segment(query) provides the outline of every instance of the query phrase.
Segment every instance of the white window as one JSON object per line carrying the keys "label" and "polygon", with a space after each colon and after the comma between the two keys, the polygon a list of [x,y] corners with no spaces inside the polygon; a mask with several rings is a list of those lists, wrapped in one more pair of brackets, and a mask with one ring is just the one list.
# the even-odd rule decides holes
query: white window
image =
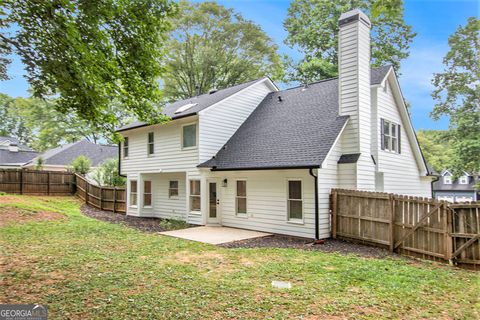
{"label": "white window", "polygon": [[149,132],[148,135],[148,155],[150,155],[154,154],[154,132]]}
{"label": "white window", "polygon": [[131,180],[130,183],[130,205],[132,206],[136,206],[137,204],[137,181],[135,180]]}
{"label": "white window", "polygon": [[182,131],[182,148],[184,148],[195,147],[197,143],[196,134],[196,124],[190,124],[192,125],[187,125],[183,126]]}
{"label": "white window", "polygon": [[391,152],[400,153],[400,145],[401,147],[400,136],[401,132],[400,129],[400,125],[394,123],[383,119],[381,119],[381,146],[382,150],[386,150]]}
{"label": "white window", "polygon": [[169,181],[169,198],[178,197],[179,192],[178,191],[178,181],[174,180],[173,181]]}
{"label": "white window", "polygon": [[145,179],[144,183],[143,198],[143,206],[146,207],[150,207],[152,204],[152,186],[151,181],[146,181]]}
{"label": "white window", "polygon": [[123,157],[126,158],[128,157],[129,151],[129,141],[128,137],[125,137],[123,143]]}
{"label": "white window", "polygon": [[461,176],[459,179],[459,183],[462,184],[468,184],[468,176]]}
{"label": "white window", "polygon": [[443,179],[444,184],[452,184],[452,177],[450,176],[444,176]]}
{"label": "white window", "polygon": [[247,182],[244,180],[237,180],[236,183],[236,211],[237,215],[246,215],[247,213],[247,195],[246,190]]}
{"label": "white window", "polygon": [[190,180],[190,188],[189,192],[190,198],[189,204],[190,202],[190,211],[198,212],[201,210],[200,185],[200,180]]}
{"label": "white window", "polygon": [[288,183],[288,205],[287,203],[288,219],[290,221],[303,221],[303,211],[302,188],[302,180],[289,180]]}

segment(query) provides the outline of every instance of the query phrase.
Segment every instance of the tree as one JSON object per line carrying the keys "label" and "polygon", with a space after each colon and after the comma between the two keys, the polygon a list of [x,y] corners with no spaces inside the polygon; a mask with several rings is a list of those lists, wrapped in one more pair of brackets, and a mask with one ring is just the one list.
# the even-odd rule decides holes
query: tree
{"label": "tree", "polygon": [[40,156],[36,158],[35,163],[35,169],[38,170],[42,170],[44,166],[45,162],[44,158],[41,156]]}
{"label": "tree", "polygon": [[20,116],[17,112],[16,99],[12,98],[6,94],[0,93],[0,136],[8,136],[17,138],[22,144],[28,144],[31,140],[33,133],[26,123],[24,118]]}
{"label": "tree", "polygon": [[355,8],[361,8],[372,20],[371,62],[374,67],[392,63],[398,73],[400,69],[400,62],[409,56],[409,46],[416,34],[412,30],[411,26],[405,23],[403,13],[403,1],[399,0],[340,0],[336,1],[314,0],[293,0],[289,8],[287,17],[283,24],[288,33],[285,43],[290,46],[298,48],[305,56],[296,64],[291,64],[288,79],[297,81],[308,82],[337,76],[338,64],[338,19],[342,13]]}
{"label": "tree", "polygon": [[166,62],[166,73],[163,79],[165,95],[169,100],[173,100],[191,97],[199,93],[206,93],[211,89],[220,89],[268,75],[280,77],[283,69],[280,56],[276,53],[278,48],[259,26],[248,20],[244,19],[241,15],[214,2],[190,3],[180,2],[180,15],[173,20],[174,28],[167,46],[168,58]]}
{"label": "tree", "polygon": [[121,186],[125,185],[125,178],[119,175],[118,168],[118,159],[108,159],[101,164],[94,172],[91,178],[100,186]]}
{"label": "tree", "polygon": [[82,155],[81,155],[76,158],[70,163],[70,168],[72,172],[77,173],[83,175],[85,175],[90,171],[91,163],[90,159]]}
{"label": "tree", "polygon": [[156,104],[161,101],[158,80],[163,71],[161,61],[164,56],[164,41],[170,25],[168,20],[176,10],[176,6],[171,0],[142,0],[134,1],[120,0],[98,1],[77,0],[53,1],[27,1],[5,0],[0,3],[0,78],[6,79],[7,54],[12,53],[19,55],[26,69],[26,77],[31,86],[34,96],[39,98],[58,97],[57,102],[53,107],[62,113],[73,112],[79,117],[107,130],[117,123],[112,106],[127,111],[144,121],[159,122],[166,119],[158,112]]}
{"label": "tree", "polygon": [[433,130],[419,130],[417,133],[417,137],[422,150],[422,152],[428,164],[439,173],[445,169],[452,169],[453,164],[451,160],[454,156],[454,152],[449,131]]}
{"label": "tree", "polygon": [[445,68],[443,72],[434,74],[432,82],[435,88],[431,96],[437,101],[431,114],[434,119],[438,119],[443,115],[450,117],[450,128],[454,153],[452,161],[454,174],[459,175],[461,171],[474,172],[480,172],[480,54],[480,40],[479,36],[480,30],[480,20],[471,16],[465,26],[460,26],[453,35],[449,37],[449,43],[450,49],[443,61]]}

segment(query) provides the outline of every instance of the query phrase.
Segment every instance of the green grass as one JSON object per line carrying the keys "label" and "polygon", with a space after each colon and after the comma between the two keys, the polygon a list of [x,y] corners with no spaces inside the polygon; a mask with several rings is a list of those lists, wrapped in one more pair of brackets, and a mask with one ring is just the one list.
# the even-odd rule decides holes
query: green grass
{"label": "green grass", "polygon": [[[376,319],[381,318],[441,318],[470,319],[479,317],[480,274],[438,264],[401,259],[377,259],[292,249],[225,249],[153,234],[142,233],[124,226],[106,223],[85,217],[79,211],[79,202],[73,198],[0,196],[0,211],[19,209],[39,212],[52,211],[67,216],[61,220],[13,224],[0,228],[0,303],[43,303],[48,304],[50,319],[64,318],[157,319],[167,318],[182,319],[274,319],[297,318],[317,319],[334,318]],[[293,289],[275,289],[271,287],[271,280],[292,281]]]}

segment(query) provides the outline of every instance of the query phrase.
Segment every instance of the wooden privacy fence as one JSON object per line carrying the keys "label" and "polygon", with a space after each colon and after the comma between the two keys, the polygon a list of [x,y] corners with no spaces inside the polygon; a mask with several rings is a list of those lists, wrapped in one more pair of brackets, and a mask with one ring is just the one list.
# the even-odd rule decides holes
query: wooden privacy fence
{"label": "wooden privacy fence", "polygon": [[8,193],[18,194],[41,195],[68,195],[72,194],[73,190],[72,186],[75,178],[73,174],[68,172],[49,171],[29,170],[0,169],[0,191]]}
{"label": "wooden privacy fence", "polygon": [[411,256],[427,259],[454,262],[461,264],[469,264],[476,268],[480,267],[480,202],[472,203],[457,203],[453,204],[428,198],[414,197],[383,193],[337,189],[333,189],[331,195],[332,231],[332,237],[358,240],[379,246],[385,247],[392,251]]}
{"label": "wooden privacy fence", "polygon": [[126,213],[126,193],[125,188],[113,187],[100,187],[89,183],[81,175],[75,174],[76,182],[76,193],[78,197],[85,201],[86,204],[91,205],[101,210],[111,211],[115,213]]}

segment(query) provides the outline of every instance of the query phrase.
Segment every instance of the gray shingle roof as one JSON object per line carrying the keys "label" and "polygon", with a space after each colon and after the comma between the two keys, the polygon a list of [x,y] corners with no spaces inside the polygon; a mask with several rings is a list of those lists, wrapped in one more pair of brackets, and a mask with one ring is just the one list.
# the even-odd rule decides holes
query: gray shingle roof
{"label": "gray shingle roof", "polygon": [[[200,111],[232,95],[265,78],[261,78],[230,87],[219,90],[211,94],[209,93],[183,100],[176,101],[164,107],[163,113],[167,116],[173,119],[176,119],[197,114]],[[132,123],[121,127],[116,131],[122,131],[139,127],[146,126],[145,122],[136,121]],[[191,103],[196,105],[180,113],[174,113],[178,108]]]}
{"label": "gray shingle roof", "polygon": [[383,66],[376,68],[372,68],[371,71],[371,85],[373,85],[380,84],[383,80],[392,67],[392,65],[385,65],[387,66]]}
{"label": "gray shingle roof", "polygon": [[113,158],[118,158],[118,146],[114,145],[105,145],[97,144],[84,140],[64,145],[47,151],[41,155],[45,161],[45,164],[50,165],[68,165],[76,158],[81,155],[85,156],[91,160],[91,165],[96,166],[108,159]]}
{"label": "gray shingle roof", "polygon": [[340,164],[356,163],[358,160],[361,154],[360,153],[357,153],[353,154],[342,154],[337,163]]}
{"label": "gray shingle roof", "polygon": [[12,152],[8,150],[4,149],[0,149],[0,165],[22,165],[28,162],[37,156],[38,154],[37,152],[31,151],[20,150],[17,152]]}
{"label": "gray shingle roof", "polygon": [[25,145],[21,144],[19,140],[17,138],[5,136],[0,136],[0,149],[8,149],[8,145],[1,145],[7,141],[16,145],[17,145],[20,150],[28,151],[32,151],[32,149]]}
{"label": "gray shingle roof", "polygon": [[469,176],[469,183],[467,184],[461,184],[459,183],[459,179],[452,180],[452,184],[444,184],[443,177],[441,176],[437,182],[436,180],[433,184],[433,191],[471,191],[475,190],[475,184],[480,182],[480,178],[476,183],[474,176]]}
{"label": "gray shingle roof", "polygon": [[215,157],[198,167],[210,167],[214,170],[291,168],[319,167],[322,163],[348,118],[344,116],[338,116],[338,79],[332,79],[310,84],[305,91],[303,86],[269,94],[218,153]]}

